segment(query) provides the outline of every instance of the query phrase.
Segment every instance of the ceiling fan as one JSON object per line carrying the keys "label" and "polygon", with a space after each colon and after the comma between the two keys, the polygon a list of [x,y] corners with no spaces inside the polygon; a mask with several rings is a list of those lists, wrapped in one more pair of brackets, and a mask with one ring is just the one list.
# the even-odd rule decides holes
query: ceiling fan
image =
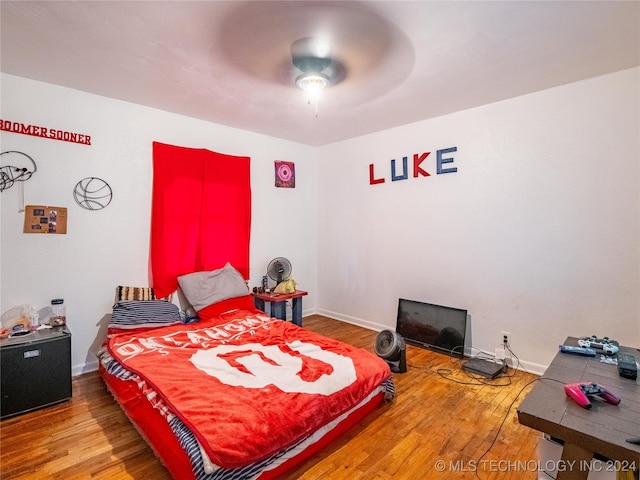
{"label": "ceiling fan", "polygon": [[[394,24],[378,14],[375,3],[324,1],[285,2],[264,0],[260,1],[238,2],[238,6],[224,22],[225,27],[219,31],[218,53],[250,77],[266,82],[277,88],[316,90],[331,88],[331,104],[343,109],[369,102],[385,94],[406,79],[413,67],[415,56],[413,46],[404,33]],[[285,91],[274,90],[271,99],[281,103]]]}
{"label": "ceiling fan", "polygon": [[302,72],[295,80],[296,87],[312,92],[321,90],[327,87],[331,84],[331,79],[326,71],[332,62],[331,55],[331,47],[327,41],[319,38],[309,37],[298,39],[291,45],[292,64]]}
{"label": "ceiling fan", "polygon": [[315,102],[315,116],[318,117],[318,97],[321,91],[338,81],[338,71],[344,72],[344,68],[340,62],[332,58],[332,49],[328,40],[318,37],[304,37],[294,42],[291,47],[292,62],[298,73],[295,78],[295,85],[308,94],[308,103]]}

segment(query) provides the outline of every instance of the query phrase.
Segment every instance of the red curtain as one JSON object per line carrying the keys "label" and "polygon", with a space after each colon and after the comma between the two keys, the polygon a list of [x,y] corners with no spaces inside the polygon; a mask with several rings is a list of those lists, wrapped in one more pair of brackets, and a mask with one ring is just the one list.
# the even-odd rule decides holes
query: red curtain
{"label": "red curtain", "polygon": [[186,148],[153,142],[153,161],[154,171],[152,205],[150,258],[151,262],[152,284],[158,298],[166,297],[178,288],[177,277],[188,273],[217,269],[230,262],[245,278],[249,279],[249,258],[251,215],[250,158],[226,155],[203,149]]}

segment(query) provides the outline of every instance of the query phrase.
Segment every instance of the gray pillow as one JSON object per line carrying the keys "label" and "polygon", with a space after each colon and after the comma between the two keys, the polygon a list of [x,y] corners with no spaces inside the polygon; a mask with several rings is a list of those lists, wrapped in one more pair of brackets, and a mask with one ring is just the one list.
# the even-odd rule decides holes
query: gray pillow
{"label": "gray pillow", "polygon": [[240,273],[228,262],[223,268],[211,271],[196,272],[178,277],[178,282],[186,298],[197,312],[208,306],[226,299],[247,295],[249,292],[248,287]]}

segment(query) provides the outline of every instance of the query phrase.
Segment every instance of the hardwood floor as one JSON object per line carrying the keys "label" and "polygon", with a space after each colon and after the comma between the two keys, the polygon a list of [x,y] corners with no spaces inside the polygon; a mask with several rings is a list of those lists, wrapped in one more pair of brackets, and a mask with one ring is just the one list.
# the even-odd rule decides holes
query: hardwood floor
{"label": "hardwood floor", "polygon": [[[538,477],[530,466],[537,460],[536,451],[539,434],[517,422],[516,407],[537,377],[523,372],[509,372],[514,376],[482,384],[462,373],[455,359],[408,345],[407,350],[408,373],[394,375],[397,397],[395,402],[381,406],[335,442],[283,477],[284,480],[341,479],[469,479],[532,480]],[[168,480],[169,475],[108,393],[97,373],[93,372],[73,378],[73,399],[65,403],[5,420],[0,423],[0,479],[10,479],[123,479]],[[371,351],[378,333],[317,315],[304,317],[303,324],[306,328]]]}

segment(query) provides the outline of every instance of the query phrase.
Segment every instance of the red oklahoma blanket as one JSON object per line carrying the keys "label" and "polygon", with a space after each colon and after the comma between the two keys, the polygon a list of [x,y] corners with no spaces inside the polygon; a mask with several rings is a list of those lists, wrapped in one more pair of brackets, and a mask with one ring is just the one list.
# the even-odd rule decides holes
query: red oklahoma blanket
{"label": "red oklahoma blanket", "polygon": [[222,467],[237,467],[261,460],[299,440],[353,407],[391,375],[387,364],[372,353],[300,328],[290,323],[270,318],[255,311],[237,310],[209,320],[189,325],[176,325],[139,333],[121,333],[108,340],[109,353],[127,369],[136,373],[151,385],[184,423],[189,426],[213,462]]}

